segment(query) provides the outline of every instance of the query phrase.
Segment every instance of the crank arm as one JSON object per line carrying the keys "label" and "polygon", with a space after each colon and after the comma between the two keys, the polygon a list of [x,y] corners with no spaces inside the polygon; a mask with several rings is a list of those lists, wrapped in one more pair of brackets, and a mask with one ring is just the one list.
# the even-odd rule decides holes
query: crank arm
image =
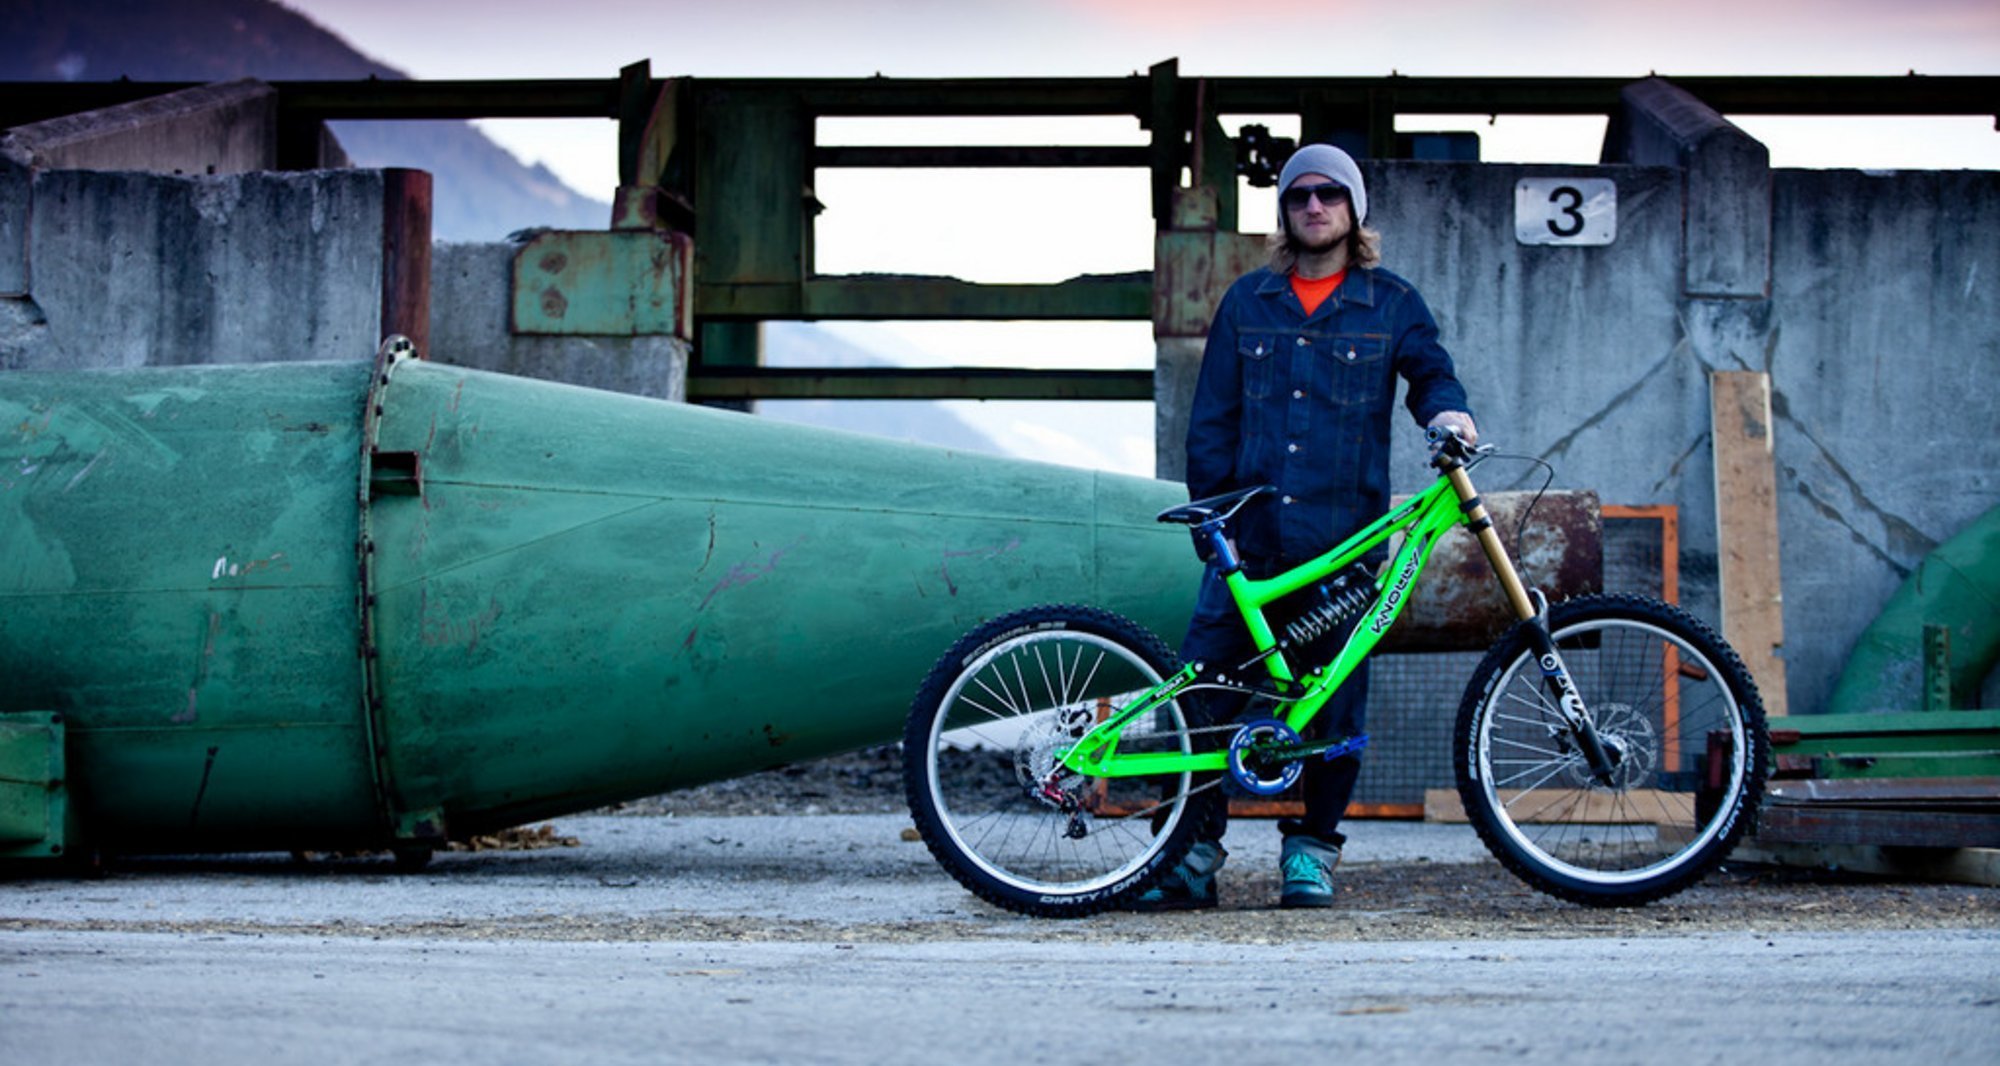
{"label": "crank arm", "polygon": [[1360,752],[1368,746],[1369,737],[1365,734],[1338,740],[1295,744],[1281,744],[1257,749],[1257,754],[1276,760],[1286,762],[1318,757],[1329,760]]}

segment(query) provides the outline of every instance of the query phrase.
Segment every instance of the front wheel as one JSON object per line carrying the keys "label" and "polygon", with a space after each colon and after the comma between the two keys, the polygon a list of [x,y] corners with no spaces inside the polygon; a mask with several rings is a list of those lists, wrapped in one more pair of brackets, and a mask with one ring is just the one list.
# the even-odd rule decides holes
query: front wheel
{"label": "front wheel", "polygon": [[[1186,773],[1136,778],[1098,778],[1072,773],[1060,766],[1060,754],[1111,713],[1174,673],[1176,658],[1159,638],[1123,617],[1084,606],[1043,606],[1001,616],[962,637],[931,670],[914,701],[904,740],[906,796],[918,829],[933,855],[957,880],[983,899],[1013,911],[1043,917],[1079,917],[1122,906],[1169,870],[1210,825],[1219,795],[1214,776]],[[1170,702],[1126,725],[1117,752],[1193,752],[1196,742],[1180,705]]]}
{"label": "front wheel", "polygon": [[1608,774],[1597,774],[1561,715],[1522,622],[1511,629],[1480,663],[1461,704],[1454,735],[1455,767],[1463,807],[1485,844],[1502,863],[1536,888],[1573,902],[1602,906],[1639,905],[1679,892],[1723,861],[1754,818],[1766,773],[1768,742],[1760,698],[1741,660],[1713,630],[1675,606],[1638,596],[1592,596],[1557,605],[1548,611],[1550,633],[1605,752]]}

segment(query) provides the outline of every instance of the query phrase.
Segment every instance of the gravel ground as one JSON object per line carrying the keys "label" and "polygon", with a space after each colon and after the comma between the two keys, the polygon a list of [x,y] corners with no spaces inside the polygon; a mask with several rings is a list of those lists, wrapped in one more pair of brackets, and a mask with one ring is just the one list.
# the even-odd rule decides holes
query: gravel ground
{"label": "gravel ground", "polygon": [[[1426,939],[1492,936],[1537,937],[1660,935],[1698,932],[2000,928],[2000,888],[1901,881],[1823,871],[1730,862],[1698,886],[1667,900],[1639,909],[1586,908],[1554,900],[1526,886],[1489,857],[1475,862],[1368,861],[1364,853],[1339,870],[1339,919],[1272,908],[1279,890],[1274,863],[1231,861],[1216,911],[1192,914],[1107,916],[1086,924],[1109,928],[1113,935],[1187,935],[1231,942],[1255,942],[1261,939]],[[689,816],[780,816],[904,813],[901,752],[893,744],[626,804],[617,814]],[[1092,934],[1045,922],[1049,936]],[[1258,823],[1240,819],[1241,828],[1254,831]]]}
{"label": "gravel ground", "polygon": [[99,880],[0,882],[0,928],[587,941],[732,941],[910,943],[1028,937],[1036,941],[1193,939],[1229,943],[1648,937],[1720,933],[2000,930],[2000,888],[1890,880],[1733,862],[1681,895],[1643,908],[1599,910],[1564,903],[1529,889],[1486,855],[1467,827],[1358,821],[1337,881],[1339,904],[1325,913],[1277,909],[1276,831],[1267,820],[1235,819],[1219,908],[1192,914],[1111,914],[1080,922],[1034,921],[988,906],[954,884],[915,838],[902,798],[900,754],[881,747],[657,797],[513,832],[480,849],[442,854],[421,872],[398,874],[380,857],[213,856],[116,859]]}

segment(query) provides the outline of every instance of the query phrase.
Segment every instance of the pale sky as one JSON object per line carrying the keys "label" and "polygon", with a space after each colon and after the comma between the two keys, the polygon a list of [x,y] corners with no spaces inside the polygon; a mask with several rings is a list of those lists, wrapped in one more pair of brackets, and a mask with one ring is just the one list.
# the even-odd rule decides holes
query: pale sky
{"label": "pale sky", "polygon": [[[2000,4],[1990,0],[1547,0],[1527,4],[1448,0],[1262,0],[1023,0],[981,4],[926,0],[568,0],[283,0],[381,61],[424,79],[605,78],[644,58],[658,77],[1120,77],[1177,57],[1182,76],[1528,76],[2000,74]],[[820,171],[814,190],[829,209],[817,222],[818,271],[946,274],[979,281],[1053,281],[1079,274],[1148,269],[1152,232],[1144,172],[868,172]],[[1730,116],[1769,147],[1774,166],[2000,170],[2000,136],[1990,118],[1809,119]],[[867,346],[942,364],[1149,367],[1153,359],[1147,324],[832,324],[826,327]],[[1096,467],[1151,474],[1151,404],[1065,405],[1066,419],[1019,404],[959,404],[958,410],[1026,455]],[[1145,143],[1134,121],[1118,120],[821,123],[822,143]],[[483,129],[527,162],[542,162],[578,189],[607,200],[616,179],[615,125],[607,120],[482,122]],[[1433,118],[1407,129],[1476,129],[1488,161],[1595,163],[1604,125],[1600,118]],[[1251,196],[1243,207],[1252,229],[1275,208]],[[1062,422],[1089,422],[1090,434],[1064,432]]]}

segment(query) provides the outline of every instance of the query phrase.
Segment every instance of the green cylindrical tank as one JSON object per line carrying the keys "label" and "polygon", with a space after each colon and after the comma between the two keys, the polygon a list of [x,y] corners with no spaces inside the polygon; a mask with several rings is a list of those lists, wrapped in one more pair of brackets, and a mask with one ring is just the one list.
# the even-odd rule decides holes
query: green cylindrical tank
{"label": "green cylindrical tank", "polygon": [[413,360],[382,364],[295,364],[0,375],[0,712],[57,712],[66,730],[67,796],[82,841],[111,850],[322,848],[430,842],[886,741],[896,736],[913,689],[936,656],[970,625],[1025,603],[1065,598],[1107,605],[1173,637],[1185,622],[1198,569],[1184,531],[1154,524],[1153,513],[1185,498],[1180,485],[927,448]]}
{"label": "green cylindrical tank", "polygon": [[100,846],[131,850],[356,844],[379,838],[382,819],[373,775],[359,651],[356,564],[363,408],[371,375],[368,364],[275,365],[110,372],[0,374],[0,694],[0,712],[59,711],[65,724],[68,803],[81,831]]}
{"label": "green cylindrical tank", "polygon": [[1918,710],[1925,706],[1923,632],[1927,624],[1948,626],[1951,641],[1950,688],[1966,706],[1976,705],[1982,682],[2000,660],[2000,507],[1991,508],[1925,557],[1893,595],[1858,640],[1829,701],[1826,713],[1847,714]]}

